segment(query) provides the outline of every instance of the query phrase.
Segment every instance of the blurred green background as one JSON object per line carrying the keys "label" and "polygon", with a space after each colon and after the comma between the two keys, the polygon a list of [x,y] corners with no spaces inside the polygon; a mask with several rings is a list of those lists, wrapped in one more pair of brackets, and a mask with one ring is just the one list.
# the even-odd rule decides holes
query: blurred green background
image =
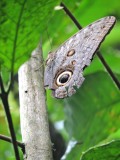
{"label": "blurred green background", "polygon": [[[86,80],[76,94],[70,98],[63,100],[54,99],[51,95],[51,91],[47,91],[47,102],[49,117],[50,120],[54,125],[56,129],[62,136],[66,147],[69,146],[67,151],[63,158],[67,160],[79,160],[82,153],[95,145],[100,144],[114,140],[120,139],[120,93],[118,89],[115,85],[99,60],[96,55],[89,68],[85,69],[84,75]],[[17,74],[18,68],[27,60],[29,59],[31,52],[36,48],[42,36],[43,50],[44,59],[46,58],[49,51],[53,51],[68,38],[78,31],[77,27],[75,25],[62,9],[55,10],[55,6],[59,5],[61,1],[47,0],[39,0],[35,1],[31,0],[28,1],[24,0],[0,0],[0,67],[5,85],[8,83],[12,62],[14,65],[14,71],[16,76]],[[65,0],[63,2],[69,9],[83,27],[100,18],[111,15],[115,16],[117,20],[115,27],[113,29],[102,44],[100,50],[103,56],[110,67],[118,78],[120,81],[120,2],[117,0],[90,0],[73,0],[69,1]],[[18,86],[16,80],[14,88],[9,97],[10,107],[17,139],[21,141],[19,108],[18,93]],[[7,142],[0,140],[0,160],[15,160],[12,146]],[[0,134],[9,135],[9,133],[3,108],[0,102]],[[77,145],[71,145],[72,142]],[[22,152],[20,151],[22,160]]]}

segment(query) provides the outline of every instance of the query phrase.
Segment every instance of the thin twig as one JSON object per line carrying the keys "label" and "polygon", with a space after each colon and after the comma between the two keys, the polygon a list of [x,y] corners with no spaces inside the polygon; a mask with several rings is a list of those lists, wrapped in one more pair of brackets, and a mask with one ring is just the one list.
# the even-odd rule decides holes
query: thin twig
{"label": "thin twig", "polygon": [[[0,139],[5,141],[8,142],[13,143],[11,138],[7,136],[3,135],[0,134]],[[16,141],[17,145],[22,149],[22,151],[25,151],[25,147],[24,143],[22,143],[18,141]],[[24,153],[26,152],[22,152]]]}
{"label": "thin twig", "polygon": [[16,160],[20,160],[18,148],[16,140],[16,137],[13,125],[12,118],[10,112],[8,100],[8,96],[6,92],[4,95],[3,93],[1,97],[2,101],[3,105],[4,105],[4,109],[6,114],[8,124],[10,133],[11,135],[13,145],[16,158]]}
{"label": "thin twig", "polygon": [[105,67],[109,74],[112,78],[115,83],[120,90],[120,83],[113,73],[109,66],[108,65],[105,61],[105,60],[101,54],[100,55],[100,51],[97,51],[97,54],[99,58],[102,63],[102,65],[103,63]]}
{"label": "thin twig", "polygon": [[68,15],[75,24],[80,31],[82,28],[82,26],[80,24],[70,11],[66,6],[64,6],[66,5],[61,2],[60,6],[62,6],[67,15]]}
{"label": "thin twig", "polygon": [[[106,62],[102,55],[101,55],[100,51],[97,51],[97,55],[104,66],[107,71],[111,77],[112,79],[115,83],[118,88],[119,90],[120,88],[120,83],[112,71],[109,66]],[[63,3],[59,4],[61,5],[66,13],[71,19],[77,27],[78,29],[82,29],[82,27],[77,20],[73,15]]]}
{"label": "thin twig", "polygon": [[12,118],[10,112],[8,100],[8,95],[6,91],[5,93],[5,91],[2,78],[0,74],[0,80],[1,94],[1,98],[4,108],[6,115],[9,128],[9,129],[11,136],[14,149],[16,160],[20,160],[18,148],[16,140],[16,137],[13,125]]}

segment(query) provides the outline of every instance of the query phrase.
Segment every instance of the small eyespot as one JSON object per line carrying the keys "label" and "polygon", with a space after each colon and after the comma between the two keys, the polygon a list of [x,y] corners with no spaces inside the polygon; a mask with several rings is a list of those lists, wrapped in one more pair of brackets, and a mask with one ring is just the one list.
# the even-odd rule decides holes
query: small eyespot
{"label": "small eyespot", "polygon": [[73,64],[71,65],[75,65],[76,63],[76,61],[74,59],[71,63]]}
{"label": "small eyespot", "polygon": [[74,49],[70,49],[72,50],[68,51],[67,56],[71,56],[75,54],[75,50]]}
{"label": "small eyespot", "polygon": [[57,78],[56,83],[58,86],[63,86],[67,83],[68,83],[71,78],[72,74],[72,72],[70,71],[66,71],[62,72]]}

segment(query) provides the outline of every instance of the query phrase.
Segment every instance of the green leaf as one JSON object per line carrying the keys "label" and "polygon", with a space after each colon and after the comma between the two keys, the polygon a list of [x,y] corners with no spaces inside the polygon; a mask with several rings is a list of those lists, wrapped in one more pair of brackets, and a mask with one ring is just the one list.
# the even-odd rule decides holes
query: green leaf
{"label": "green leaf", "polygon": [[[81,153],[90,147],[95,145],[99,143],[105,139],[111,134],[115,132],[120,127],[119,123],[120,119],[120,93],[106,72],[98,72],[97,73],[86,76],[86,80],[85,81],[81,87],[74,96],[71,97],[66,100],[65,101],[65,127],[67,131],[69,134],[70,140],[73,136],[73,138],[80,142],[84,143],[79,147],[79,151],[78,153],[78,149],[74,148],[72,150],[69,154],[67,158],[69,158],[67,160],[71,159],[75,156],[73,155],[76,154],[81,155]],[[120,139],[120,135],[119,133],[119,137]],[[74,159],[77,160],[77,158]]]}
{"label": "green leaf", "polygon": [[88,150],[84,153],[83,154],[80,160],[120,160],[120,141],[114,141],[110,142],[110,143],[95,147],[92,147],[92,148]]}
{"label": "green leaf", "polygon": [[43,1],[43,0],[36,1],[30,0],[29,1],[25,0],[16,1],[12,0],[10,1],[6,1],[2,0],[0,3],[0,11],[1,9],[0,16],[0,61],[2,66],[7,68],[9,72],[11,69],[17,71],[20,65],[27,60],[32,51],[36,48],[39,42],[44,31],[46,31],[46,28],[50,19],[54,12],[54,9],[55,5],[59,4],[59,0],[56,1],[52,0]]}

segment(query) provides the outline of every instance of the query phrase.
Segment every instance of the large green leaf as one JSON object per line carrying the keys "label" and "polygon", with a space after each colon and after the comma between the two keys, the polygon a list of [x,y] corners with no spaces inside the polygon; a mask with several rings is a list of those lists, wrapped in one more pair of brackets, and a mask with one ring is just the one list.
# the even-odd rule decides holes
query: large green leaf
{"label": "large green leaf", "polygon": [[[86,76],[86,79],[84,83],[80,89],[79,89],[75,95],[65,100],[65,116],[66,114],[65,121],[65,127],[71,139],[72,137],[78,141],[78,142],[82,142],[82,144],[74,147],[70,154],[68,155],[68,159],[72,159],[74,155],[76,153],[79,157],[83,150],[84,151],[90,147],[95,145],[102,141],[112,134],[113,133],[117,131],[120,127],[119,120],[120,122],[120,93],[116,87],[113,83],[111,79],[107,74],[103,72],[100,72]],[[74,158],[74,160],[78,160],[78,158]],[[119,137],[120,139],[120,135],[119,133]]]}
{"label": "large green leaf", "polygon": [[40,40],[42,35],[46,30],[48,23],[54,12],[54,9],[55,5],[59,4],[59,0],[56,1],[52,0],[42,1],[44,0],[36,0],[38,1],[28,0],[30,1],[24,0],[16,1],[12,0],[8,1],[6,0],[2,0],[0,3],[0,61],[3,66],[4,64],[4,68],[6,67],[8,71],[12,68],[16,71],[17,71],[19,66],[26,60],[27,60],[32,51],[36,48]]}

